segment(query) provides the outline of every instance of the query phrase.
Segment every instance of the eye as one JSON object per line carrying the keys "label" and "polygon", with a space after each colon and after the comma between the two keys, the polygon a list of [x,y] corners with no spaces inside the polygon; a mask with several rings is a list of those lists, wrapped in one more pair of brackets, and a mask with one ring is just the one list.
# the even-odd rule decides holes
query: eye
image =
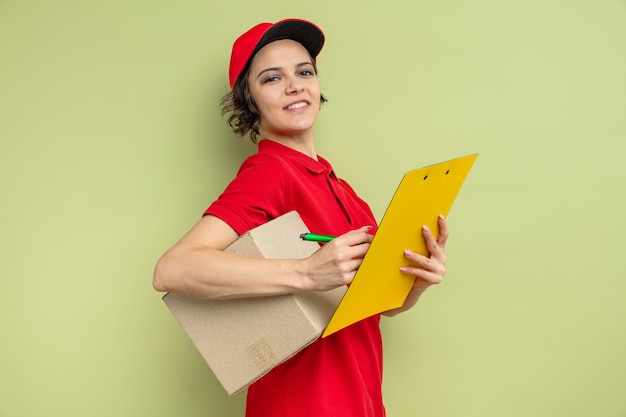
{"label": "eye", "polygon": [[278,81],[280,77],[276,75],[272,75],[265,78],[264,77],[263,84],[278,82],[276,81]]}
{"label": "eye", "polygon": [[315,77],[316,73],[315,72],[312,68],[304,68],[306,69],[301,69],[298,74],[299,76],[308,78],[311,77]]}

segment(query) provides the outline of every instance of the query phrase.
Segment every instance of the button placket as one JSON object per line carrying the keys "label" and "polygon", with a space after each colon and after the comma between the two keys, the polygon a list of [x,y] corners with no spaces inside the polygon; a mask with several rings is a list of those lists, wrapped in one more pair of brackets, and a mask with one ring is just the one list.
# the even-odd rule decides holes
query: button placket
{"label": "button placket", "polygon": [[347,221],[351,226],[352,220],[350,214],[344,204],[338,191],[339,183],[334,171],[328,169],[325,173],[325,177],[330,189],[341,209]]}

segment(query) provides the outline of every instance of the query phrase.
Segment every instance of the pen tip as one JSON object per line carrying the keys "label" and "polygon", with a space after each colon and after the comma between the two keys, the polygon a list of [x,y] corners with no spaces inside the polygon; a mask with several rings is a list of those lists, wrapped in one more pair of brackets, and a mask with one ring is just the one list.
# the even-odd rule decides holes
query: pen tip
{"label": "pen tip", "polygon": [[300,237],[301,239],[305,239],[306,235],[306,233],[302,234],[300,234]]}

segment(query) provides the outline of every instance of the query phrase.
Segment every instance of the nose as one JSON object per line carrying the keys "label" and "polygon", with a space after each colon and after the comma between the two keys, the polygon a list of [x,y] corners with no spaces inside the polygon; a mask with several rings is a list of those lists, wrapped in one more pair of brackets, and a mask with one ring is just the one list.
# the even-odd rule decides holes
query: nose
{"label": "nose", "polygon": [[304,90],[304,86],[301,80],[294,76],[288,77],[288,81],[286,85],[286,94],[290,95],[299,93],[303,91]]}

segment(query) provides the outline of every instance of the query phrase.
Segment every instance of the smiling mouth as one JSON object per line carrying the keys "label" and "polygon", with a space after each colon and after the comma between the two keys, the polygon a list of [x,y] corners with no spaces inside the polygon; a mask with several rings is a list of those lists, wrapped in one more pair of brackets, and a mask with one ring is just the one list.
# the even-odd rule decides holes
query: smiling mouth
{"label": "smiling mouth", "polygon": [[293,110],[303,108],[308,106],[309,104],[308,102],[300,101],[302,102],[297,102],[290,105],[286,107],[286,109],[291,110]]}

